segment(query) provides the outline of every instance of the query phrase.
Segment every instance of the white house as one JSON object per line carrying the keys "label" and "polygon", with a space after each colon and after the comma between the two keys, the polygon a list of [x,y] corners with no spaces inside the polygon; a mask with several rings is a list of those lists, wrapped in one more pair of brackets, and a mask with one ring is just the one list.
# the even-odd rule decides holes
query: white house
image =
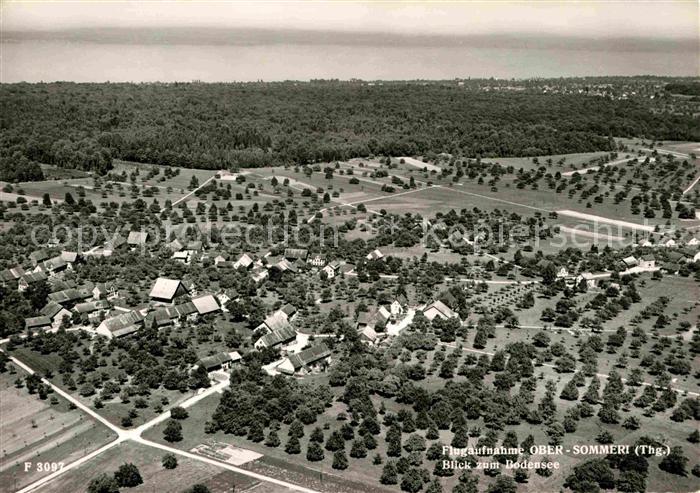
{"label": "white house", "polygon": [[648,254],[643,256],[642,256],[639,261],[639,267],[646,269],[651,269],[655,268],[655,259],[653,255]]}
{"label": "white house", "polygon": [[122,313],[116,316],[106,319],[97,327],[96,332],[109,338],[116,338],[128,335],[136,332],[143,323],[145,316],[138,311],[134,310],[128,312]]}
{"label": "white house", "polygon": [[383,258],[384,258],[384,254],[378,249],[376,249],[366,255],[366,259],[370,261],[375,260],[379,260]]}
{"label": "white house", "polygon": [[436,300],[425,308],[423,311],[424,316],[431,321],[437,317],[444,319],[455,318],[459,315],[441,301],[440,300]]}

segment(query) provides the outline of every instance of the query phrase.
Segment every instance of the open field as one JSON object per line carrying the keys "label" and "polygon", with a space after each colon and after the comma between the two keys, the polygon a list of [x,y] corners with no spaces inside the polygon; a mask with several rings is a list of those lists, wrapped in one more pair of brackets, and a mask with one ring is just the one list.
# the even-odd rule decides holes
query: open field
{"label": "open field", "polygon": [[[110,449],[91,461],[49,483],[43,491],[59,493],[85,491],[90,481],[101,473],[112,474],[121,465],[127,462],[136,465],[143,479],[143,484],[127,490],[136,493],[149,493],[153,491],[172,492],[182,492],[194,484],[206,484],[213,493],[229,493],[233,487],[236,492],[247,491],[255,487],[255,491],[261,491],[256,485],[261,483],[230,471],[223,471],[215,466],[195,461],[182,457],[177,457],[178,465],[174,470],[166,470],[160,463],[164,452],[140,444],[132,443],[122,443]],[[279,489],[265,489],[270,486],[262,484],[262,491],[279,491]]]}
{"label": "open field", "polygon": [[[85,415],[81,411],[69,408],[68,403],[62,398],[49,394],[47,401],[40,400],[36,394],[29,394],[25,388],[18,389],[12,383],[15,378],[22,376],[21,371],[13,375],[6,373],[0,374],[0,436],[2,436],[2,460],[0,460],[0,485],[13,485],[7,491],[15,491],[48,474],[52,471],[40,470],[39,464],[63,463],[67,464],[85,455],[116,438],[112,432]],[[57,398],[55,405],[50,401]]]}

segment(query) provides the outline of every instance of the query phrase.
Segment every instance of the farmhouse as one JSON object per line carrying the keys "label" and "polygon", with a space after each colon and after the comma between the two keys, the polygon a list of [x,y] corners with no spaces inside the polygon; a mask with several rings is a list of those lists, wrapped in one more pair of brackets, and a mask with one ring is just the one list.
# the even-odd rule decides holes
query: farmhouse
{"label": "farmhouse", "polygon": [[258,284],[268,277],[269,274],[267,270],[263,268],[257,268],[252,271],[251,276],[252,280],[257,284]]}
{"label": "farmhouse", "polygon": [[36,266],[35,271],[36,272],[42,271],[47,272],[52,275],[63,271],[69,268],[70,264],[60,255],[46,260]]}
{"label": "farmhouse", "polygon": [[399,295],[390,305],[389,310],[392,317],[395,318],[403,314],[405,310],[403,309],[407,304],[407,300],[405,296]]}
{"label": "farmhouse", "polygon": [[284,252],[284,258],[291,261],[298,260],[306,261],[309,252],[305,249],[287,248]]}
{"label": "farmhouse", "polygon": [[70,319],[72,313],[59,304],[51,300],[47,305],[43,307],[41,311],[40,310],[41,315],[48,317],[52,320],[52,325],[56,327],[60,326],[65,316]]}
{"label": "farmhouse", "polygon": [[146,317],[146,325],[154,323],[156,327],[160,327],[171,324],[183,317],[187,318],[189,320],[194,320],[198,315],[197,307],[190,300],[188,302],[173,306],[164,307],[150,313]]}
{"label": "farmhouse", "polygon": [[21,266],[17,266],[12,268],[0,271],[0,282],[4,283],[16,280],[26,273]]}
{"label": "farmhouse", "polygon": [[80,314],[88,314],[99,311],[104,311],[110,309],[110,303],[106,300],[97,300],[93,301],[76,304],[73,308],[73,311]]}
{"label": "farmhouse", "polygon": [[633,256],[629,256],[622,259],[622,263],[625,267],[629,269],[630,268],[635,267],[639,265],[639,261]]}
{"label": "farmhouse", "polygon": [[177,252],[181,251],[184,247],[184,246],[180,240],[176,238],[166,246],[173,252]]}
{"label": "farmhouse", "polygon": [[45,272],[41,271],[37,272],[33,272],[25,274],[21,277],[18,282],[18,290],[21,292],[25,290],[30,286],[34,284],[43,281],[47,281],[48,277]]}
{"label": "farmhouse", "polygon": [[256,349],[267,348],[272,348],[278,345],[286,343],[296,339],[296,331],[291,326],[287,325],[287,326],[269,333],[263,336],[255,342],[254,346]]}
{"label": "farmhouse", "polygon": [[320,344],[301,351],[301,352],[287,356],[276,368],[281,372],[290,375],[302,371],[307,372],[316,368],[321,368],[330,363],[330,358],[331,352],[325,344]]}
{"label": "farmhouse", "polygon": [[32,252],[29,256],[30,260],[35,267],[45,260],[47,260],[50,256],[47,250],[43,249]]}
{"label": "farmhouse", "polygon": [[269,333],[275,331],[280,330],[289,326],[289,318],[288,314],[284,311],[280,309],[268,316],[260,325],[256,327],[255,331],[262,329]]}
{"label": "farmhouse", "polygon": [[144,317],[139,311],[133,310],[104,320],[97,328],[96,332],[109,338],[119,338],[136,332],[143,323]]}
{"label": "farmhouse", "polygon": [[253,258],[246,253],[243,253],[235,262],[232,266],[236,269],[244,268],[242,269],[248,269],[252,266],[254,262]]}
{"label": "farmhouse", "polygon": [[333,278],[338,274],[341,264],[337,261],[333,261],[327,265],[323,268],[322,272],[326,272],[325,273],[328,279],[332,279]]}
{"label": "farmhouse", "polygon": [[188,290],[180,280],[176,280],[164,278],[158,278],[155,283],[149,295],[153,301],[165,303],[172,303],[176,297],[187,294]]}
{"label": "farmhouse", "polygon": [[376,249],[367,254],[366,259],[370,261],[384,259],[384,254],[378,249]]}
{"label": "farmhouse", "polygon": [[[115,234],[113,238],[105,242],[104,246],[105,252],[105,256],[108,256],[112,254],[112,252],[126,245],[128,240],[119,234]],[[109,254],[106,253],[109,252]]]}
{"label": "farmhouse", "polygon": [[326,263],[326,256],[320,253],[318,253],[311,256],[309,257],[308,262],[311,265],[317,267],[321,267],[325,265]]}
{"label": "farmhouse", "polygon": [[48,299],[54,302],[61,304],[66,304],[78,301],[78,300],[85,299],[90,297],[92,293],[86,289],[82,289],[70,288],[68,289],[51,293],[48,295]]}
{"label": "farmhouse", "polygon": [[111,299],[118,296],[118,286],[114,283],[109,282],[107,283],[97,283],[92,291],[94,299]]}
{"label": "farmhouse", "polygon": [[33,330],[48,329],[52,328],[52,321],[49,317],[42,315],[43,316],[31,317],[25,319],[25,328],[29,330]]}
{"label": "farmhouse", "polygon": [[364,325],[360,332],[360,339],[364,342],[366,342],[370,344],[374,344],[378,341],[379,335],[374,329],[374,328],[368,325]]}
{"label": "farmhouse", "polygon": [[423,311],[424,316],[431,321],[435,318],[438,317],[444,320],[444,319],[455,318],[459,315],[450,308],[441,301],[440,300],[436,300],[425,308]]}
{"label": "farmhouse", "polygon": [[133,231],[129,233],[127,240],[127,244],[130,246],[141,246],[145,245],[148,239],[148,232],[143,232]]}
{"label": "farmhouse", "polygon": [[295,306],[291,304],[287,303],[278,310],[283,313],[287,316],[287,320],[291,320],[297,312],[297,310]]}
{"label": "farmhouse", "polygon": [[209,372],[221,370],[229,370],[233,364],[239,362],[242,358],[240,354],[236,351],[228,353],[222,352],[203,358],[197,363],[197,367],[204,367]]}
{"label": "farmhouse", "polygon": [[199,315],[204,315],[218,311],[221,309],[215,297],[211,294],[205,294],[192,299],[192,303],[195,307]]}
{"label": "farmhouse", "polygon": [[646,269],[651,269],[655,268],[655,257],[652,255],[648,254],[641,257],[639,263],[639,267]]}

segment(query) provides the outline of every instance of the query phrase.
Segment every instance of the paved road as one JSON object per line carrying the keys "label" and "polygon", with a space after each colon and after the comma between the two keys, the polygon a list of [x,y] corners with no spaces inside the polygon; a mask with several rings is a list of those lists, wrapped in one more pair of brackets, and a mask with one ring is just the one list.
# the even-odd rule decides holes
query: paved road
{"label": "paved road", "polygon": [[[117,439],[77,460],[21,489],[18,493],[28,493],[36,490],[61,475],[76,468],[122,442],[129,440],[148,446],[165,450],[178,455],[233,471],[256,479],[297,491],[308,493],[321,493],[314,490],[251,471],[195,454],[150,441],[142,438],[141,434],[146,430],[169,418],[171,411],[166,411],[148,422],[134,429],[123,429],[110,422],[95,411],[45,378],[42,378],[42,382],[50,386],[56,394],[61,396],[117,434]],[[179,404],[182,407],[187,408],[214,393],[220,391],[229,385],[229,380],[223,380]],[[33,369],[11,355],[10,360],[16,365],[30,374],[36,373]]]}
{"label": "paved road", "polygon": [[176,206],[179,203],[185,200],[192,195],[205,186],[212,180],[217,176],[215,175],[212,176],[206,180],[196,188],[187,194],[172,203],[172,206]]}

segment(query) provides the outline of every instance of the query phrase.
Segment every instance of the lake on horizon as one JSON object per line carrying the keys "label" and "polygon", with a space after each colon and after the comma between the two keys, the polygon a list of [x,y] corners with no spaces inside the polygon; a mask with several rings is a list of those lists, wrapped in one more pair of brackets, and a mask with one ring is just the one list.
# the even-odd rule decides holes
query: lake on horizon
{"label": "lake on horizon", "polygon": [[671,52],[560,49],[554,48],[529,49],[462,46],[437,47],[307,44],[212,45],[122,44],[33,40],[15,42],[3,41],[1,45],[0,80],[7,83],[24,81],[31,82],[50,81],[103,82],[203,81],[207,82],[341,79],[390,80],[476,78],[488,77],[513,78],[617,75],[625,76],[638,75],[698,76],[697,52],[680,50]]}

